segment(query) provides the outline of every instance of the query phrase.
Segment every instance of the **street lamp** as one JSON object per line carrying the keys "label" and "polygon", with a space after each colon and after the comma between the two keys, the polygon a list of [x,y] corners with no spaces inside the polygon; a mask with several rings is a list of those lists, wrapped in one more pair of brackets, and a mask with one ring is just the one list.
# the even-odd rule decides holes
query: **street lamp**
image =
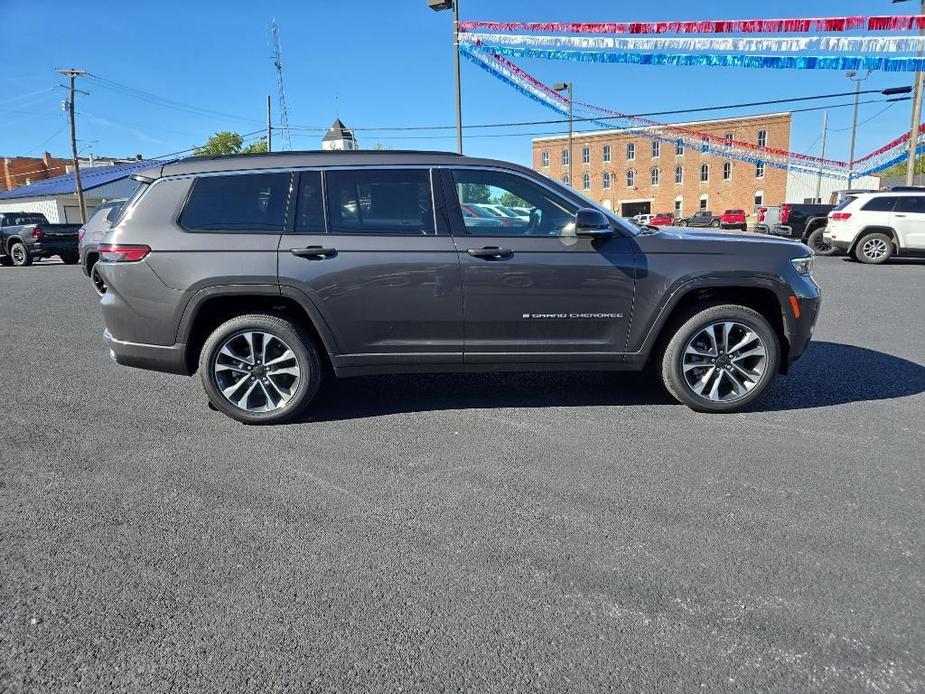
{"label": "street lamp", "polygon": [[[917,71],[915,75],[912,116],[906,175],[906,185],[913,185],[919,125],[920,125],[923,93],[925,89],[925,72]],[[925,0],[921,0],[920,7],[920,14],[925,14]],[[908,0],[892,0],[893,5]],[[918,51],[917,56],[922,58],[922,52]],[[921,29],[919,34],[923,35]]]}
{"label": "street lamp", "polygon": [[862,82],[871,76],[872,70],[867,70],[866,76],[861,77],[857,77],[857,73],[853,71],[847,72],[847,77],[856,83],[854,102],[853,117],[850,144],[849,167],[847,185],[850,190],[853,177],[853,167],[855,152],[856,134],[858,111],[859,99]]}
{"label": "street lamp", "polygon": [[573,84],[570,82],[561,82],[553,85],[553,89],[558,92],[567,91],[569,104],[568,149],[568,169],[569,185],[575,188],[575,183],[572,174],[573,170],[572,166],[573,158]]}
{"label": "street lamp", "polygon": [[428,0],[428,6],[436,12],[452,9],[454,13],[453,32],[454,57],[455,65],[455,96],[457,131],[457,150],[459,154],[463,154],[462,131],[461,97],[460,59],[459,54],[459,34],[458,30],[459,24],[459,0]]}

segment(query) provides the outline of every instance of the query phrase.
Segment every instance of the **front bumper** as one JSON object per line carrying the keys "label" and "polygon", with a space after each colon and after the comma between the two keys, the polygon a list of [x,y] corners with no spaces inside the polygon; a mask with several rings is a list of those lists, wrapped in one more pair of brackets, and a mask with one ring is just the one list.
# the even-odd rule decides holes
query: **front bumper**
{"label": "front bumper", "polygon": [[821,305],[821,294],[818,286],[812,278],[800,275],[799,281],[791,282],[792,296],[796,297],[797,307],[800,315],[796,315],[792,305],[786,307],[787,315],[787,336],[789,344],[786,366],[791,364],[802,355],[811,339],[817,322]]}
{"label": "front bumper", "polygon": [[186,345],[181,343],[167,346],[131,342],[115,339],[107,328],[104,332],[104,341],[109,350],[111,358],[118,364],[132,367],[183,375],[191,375],[186,362]]}

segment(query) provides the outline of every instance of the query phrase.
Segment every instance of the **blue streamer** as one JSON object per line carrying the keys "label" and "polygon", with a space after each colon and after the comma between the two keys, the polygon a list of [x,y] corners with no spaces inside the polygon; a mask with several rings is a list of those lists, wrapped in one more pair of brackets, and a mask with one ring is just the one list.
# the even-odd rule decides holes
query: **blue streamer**
{"label": "blue streamer", "polygon": [[[473,63],[520,93],[561,115],[567,114],[567,108],[558,106],[541,98],[492,66],[463,48],[460,52]],[[783,170],[790,170],[813,175],[820,175],[819,170],[792,164],[783,164],[723,150],[716,150],[708,146],[702,146],[698,149],[705,153],[724,158],[755,164],[761,163],[772,168]],[[667,143],[676,143],[679,138],[662,136],[639,129],[637,134],[644,139],[656,140]],[[640,126],[621,127],[605,121],[591,120],[593,124],[608,130],[637,130]],[[825,177],[844,179],[848,175],[824,170],[820,173]]]}
{"label": "blue streamer", "polygon": [[704,66],[812,70],[866,70],[890,72],[906,72],[925,71],[925,57],[909,57],[891,58],[879,56],[819,56],[723,54],[671,54],[663,53],[565,50],[483,44],[472,44],[460,50],[472,49],[512,57],[521,57],[584,62],[676,66]]}
{"label": "blue streamer", "polygon": [[[856,173],[855,176],[860,176],[869,175],[889,168],[908,159],[908,151],[904,150],[902,153],[887,161]],[[925,143],[917,145],[916,152],[916,157],[924,153],[925,153]]]}

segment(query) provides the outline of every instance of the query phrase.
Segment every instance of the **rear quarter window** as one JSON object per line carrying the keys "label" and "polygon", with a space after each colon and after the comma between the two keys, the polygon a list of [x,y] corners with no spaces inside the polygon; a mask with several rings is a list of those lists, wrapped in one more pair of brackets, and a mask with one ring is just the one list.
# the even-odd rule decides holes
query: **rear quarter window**
{"label": "rear quarter window", "polygon": [[285,227],[291,177],[290,173],[260,173],[206,176],[196,178],[179,219],[180,226],[189,231],[216,232],[216,231],[281,233]]}
{"label": "rear quarter window", "polygon": [[876,211],[885,212],[892,211],[897,200],[897,197],[893,196],[877,196],[867,201],[861,208],[864,211]]}

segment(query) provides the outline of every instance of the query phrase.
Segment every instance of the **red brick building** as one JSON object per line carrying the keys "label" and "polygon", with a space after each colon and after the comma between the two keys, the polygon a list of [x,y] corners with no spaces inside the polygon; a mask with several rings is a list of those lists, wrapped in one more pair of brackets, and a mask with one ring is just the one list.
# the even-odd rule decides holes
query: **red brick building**
{"label": "red brick building", "polygon": [[[742,208],[750,215],[760,205],[777,205],[785,202],[788,180],[787,170],[728,159],[670,142],[657,141],[641,136],[639,128],[575,133],[572,151],[573,187],[624,216],[660,212],[674,212],[676,216],[688,216],[700,208],[719,213],[728,208]],[[692,122],[679,125],[718,136],[789,151],[791,116],[788,112],[765,115]],[[569,156],[566,135],[533,139],[533,169],[566,182]]]}
{"label": "red brick building", "polygon": [[35,157],[24,157],[0,158],[0,191],[11,190],[28,183],[67,174],[71,163],[71,159],[54,158],[46,151],[41,158]]}

